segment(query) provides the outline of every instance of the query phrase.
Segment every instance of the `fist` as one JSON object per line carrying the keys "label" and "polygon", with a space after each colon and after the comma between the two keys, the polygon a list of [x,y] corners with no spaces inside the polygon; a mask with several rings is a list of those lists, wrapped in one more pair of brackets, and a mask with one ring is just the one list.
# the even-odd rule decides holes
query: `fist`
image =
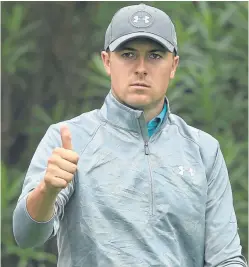
{"label": "fist", "polygon": [[44,179],[46,189],[53,192],[58,193],[69,184],[72,180],[77,169],[77,165],[79,158],[78,154],[73,151],[70,129],[65,125],[61,127],[60,131],[62,143],[62,147],[58,147],[54,149],[51,156],[48,160],[48,163],[46,173]]}

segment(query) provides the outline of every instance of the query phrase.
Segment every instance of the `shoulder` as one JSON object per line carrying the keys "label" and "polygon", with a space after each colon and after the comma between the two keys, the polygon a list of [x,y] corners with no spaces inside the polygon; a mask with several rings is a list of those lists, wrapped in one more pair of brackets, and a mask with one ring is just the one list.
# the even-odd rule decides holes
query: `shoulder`
{"label": "shoulder", "polygon": [[220,146],[218,140],[208,133],[187,124],[185,120],[184,120],[180,117],[174,114],[170,114],[170,125],[173,126],[177,127],[177,131],[182,137],[195,144],[199,147],[200,156],[201,156],[203,163],[206,167],[208,172],[209,174],[215,162],[218,153],[220,149]]}
{"label": "shoulder", "polygon": [[101,123],[97,116],[98,110],[94,110],[89,112],[83,113],[79,116],[50,125],[47,131],[46,135],[47,135],[59,145],[61,144],[60,135],[60,129],[62,125],[67,125],[70,130],[70,131],[72,138],[72,142],[74,150],[78,153],[81,153],[92,139],[98,130],[101,125]]}

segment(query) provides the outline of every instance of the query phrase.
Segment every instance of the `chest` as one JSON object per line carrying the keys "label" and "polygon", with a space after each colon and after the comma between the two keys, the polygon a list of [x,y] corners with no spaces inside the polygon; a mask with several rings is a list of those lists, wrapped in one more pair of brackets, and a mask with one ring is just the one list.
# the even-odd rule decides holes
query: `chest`
{"label": "chest", "polygon": [[92,213],[95,208],[96,212],[95,216],[101,216],[106,212],[115,216],[121,214],[128,219],[146,222],[151,221],[158,221],[167,219],[171,216],[176,222],[181,220],[193,222],[203,220],[205,213],[205,206],[207,190],[207,185],[205,171],[197,155],[198,151],[196,151],[192,148],[176,142],[172,145],[170,141],[160,142],[149,142],[149,154],[145,155],[144,145],[143,141],[137,142],[125,142],[116,140],[115,142],[97,143],[91,143],[86,150],[80,159],[78,166],[78,179],[75,193],[79,200],[83,198],[85,203],[92,203],[93,210],[88,209],[87,211]]}

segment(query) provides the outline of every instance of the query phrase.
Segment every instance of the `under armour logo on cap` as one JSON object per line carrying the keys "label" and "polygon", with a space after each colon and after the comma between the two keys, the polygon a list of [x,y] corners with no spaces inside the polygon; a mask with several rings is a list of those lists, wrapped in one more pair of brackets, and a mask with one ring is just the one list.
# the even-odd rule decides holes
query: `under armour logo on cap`
{"label": "under armour logo on cap", "polygon": [[147,16],[143,17],[135,16],[133,22],[136,23],[140,20],[144,20],[144,21],[146,24],[150,22],[149,21],[150,17]]}
{"label": "under armour logo on cap", "polygon": [[140,11],[136,12],[131,16],[130,21],[131,24],[136,27],[141,28],[149,27],[153,22],[153,17],[147,12],[143,11]]}

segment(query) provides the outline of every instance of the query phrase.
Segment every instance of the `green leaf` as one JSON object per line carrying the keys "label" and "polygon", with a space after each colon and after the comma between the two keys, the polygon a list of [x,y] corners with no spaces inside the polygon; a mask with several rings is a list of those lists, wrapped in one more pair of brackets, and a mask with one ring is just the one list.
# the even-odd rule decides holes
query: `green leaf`
{"label": "green leaf", "polygon": [[19,4],[15,4],[12,11],[12,15],[10,21],[9,19],[9,23],[8,28],[11,34],[13,34],[17,33],[20,29],[25,17],[25,9],[23,5],[18,3]]}
{"label": "green leaf", "polygon": [[1,162],[1,209],[2,211],[6,209],[7,207],[8,202],[7,199],[8,180],[7,179],[7,171],[5,166],[3,162]]}
{"label": "green leaf", "polygon": [[47,125],[49,125],[53,123],[53,120],[47,113],[43,108],[37,105],[35,105],[33,109],[33,111],[34,117]]}

